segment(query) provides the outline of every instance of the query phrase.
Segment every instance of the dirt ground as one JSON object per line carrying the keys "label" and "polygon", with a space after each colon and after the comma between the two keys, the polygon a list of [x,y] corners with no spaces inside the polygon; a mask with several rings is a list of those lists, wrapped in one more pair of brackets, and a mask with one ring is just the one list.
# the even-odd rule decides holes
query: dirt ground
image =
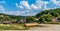
{"label": "dirt ground", "polygon": [[56,25],[50,24],[41,24],[39,25],[44,25],[46,27],[35,27],[31,28],[28,30],[0,30],[1,31],[60,31],[60,25]]}

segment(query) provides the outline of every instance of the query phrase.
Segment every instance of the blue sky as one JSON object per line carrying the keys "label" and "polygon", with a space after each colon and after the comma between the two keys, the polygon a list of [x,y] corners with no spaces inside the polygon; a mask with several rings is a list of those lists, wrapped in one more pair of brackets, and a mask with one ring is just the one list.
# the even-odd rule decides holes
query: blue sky
{"label": "blue sky", "polygon": [[40,12],[40,11],[45,10],[51,9],[60,8],[60,0],[0,0],[0,13],[3,13],[13,15],[28,16],[33,16]]}

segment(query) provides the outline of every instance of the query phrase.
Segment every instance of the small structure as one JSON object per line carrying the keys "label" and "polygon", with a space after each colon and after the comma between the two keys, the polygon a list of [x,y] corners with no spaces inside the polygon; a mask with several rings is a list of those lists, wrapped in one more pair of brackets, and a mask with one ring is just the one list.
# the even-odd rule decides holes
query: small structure
{"label": "small structure", "polygon": [[60,22],[60,18],[53,18],[52,21],[55,22]]}
{"label": "small structure", "polygon": [[60,18],[57,18],[57,21],[60,22]]}
{"label": "small structure", "polygon": [[20,21],[23,25],[26,21],[26,19],[21,19],[21,21]]}
{"label": "small structure", "polygon": [[52,18],[52,22],[57,22],[57,18]]}

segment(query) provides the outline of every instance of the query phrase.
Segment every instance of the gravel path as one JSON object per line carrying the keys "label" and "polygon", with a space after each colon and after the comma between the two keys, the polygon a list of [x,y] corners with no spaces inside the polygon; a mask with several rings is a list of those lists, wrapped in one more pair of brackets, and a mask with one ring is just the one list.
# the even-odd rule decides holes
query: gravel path
{"label": "gravel path", "polygon": [[[35,27],[31,28],[28,30],[8,30],[9,31],[60,31],[60,25],[56,25],[46,24],[39,24],[41,25],[45,25],[47,27]],[[6,30],[6,31],[7,31],[7,30]]]}

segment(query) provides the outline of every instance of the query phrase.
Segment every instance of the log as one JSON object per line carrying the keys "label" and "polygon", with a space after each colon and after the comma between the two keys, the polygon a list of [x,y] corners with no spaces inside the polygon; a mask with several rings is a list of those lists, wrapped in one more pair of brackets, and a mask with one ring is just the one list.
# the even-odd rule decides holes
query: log
{"label": "log", "polygon": [[38,23],[26,23],[25,26],[27,27],[34,26],[38,26]]}

